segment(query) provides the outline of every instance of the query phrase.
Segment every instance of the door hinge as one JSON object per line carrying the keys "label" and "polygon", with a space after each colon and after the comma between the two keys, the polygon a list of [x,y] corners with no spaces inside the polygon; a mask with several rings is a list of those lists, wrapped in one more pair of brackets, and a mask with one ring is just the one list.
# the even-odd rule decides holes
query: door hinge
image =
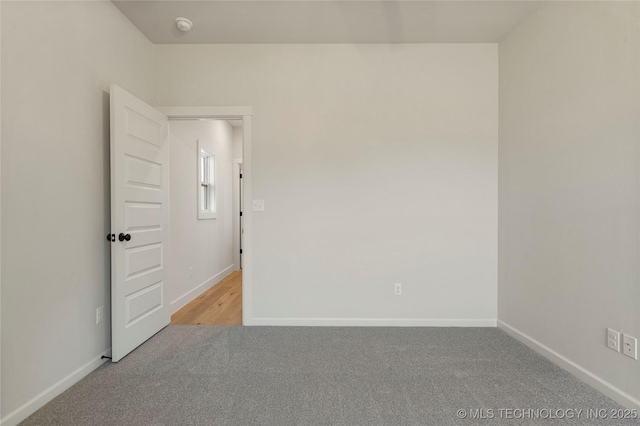
{"label": "door hinge", "polygon": [[241,172],[240,174],[240,179],[244,178],[243,177],[243,175]]}
{"label": "door hinge", "polygon": [[242,248],[241,250],[240,248],[240,254],[244,253],[243,252]]}
{"label": "door hinge", "polygon": [[241,216],[243,216],[243,212],[241,210],[240,215]]}

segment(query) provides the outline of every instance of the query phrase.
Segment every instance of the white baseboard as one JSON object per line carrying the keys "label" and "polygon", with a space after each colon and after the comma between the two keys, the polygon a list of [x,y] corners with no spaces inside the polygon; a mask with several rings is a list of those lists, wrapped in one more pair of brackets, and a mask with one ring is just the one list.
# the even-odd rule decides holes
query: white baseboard
{"label": "white baseboard", "polygon": [[269,326],[366,326],[391,327],[496,327],[496,319],[428,319],[392,318],[388,319],[380,318],[251,318],[249,322],[246,322],[242,325]]}
{"label": "white baseboard", "polygon": [[66,376],[50,387],[0,420],[0,425],[5,426],[15,426],[17,425],[46,404],[85,377],[108,360],[100,358],[106,356],[111,352],[110,348],[99,356],[91,360],[82,366]]}
{"label": "white baseboard", "polygon": [[228,275],[235,270],[235,263],[234,263],[212,277],[206,280],[197,286],[171,302],[170,306],[172,315],[205,291],[212,287],[223,279]]}
{"label": "white baseboard", "polygon": [[533,338],[504,322],[498,319],[498,328],[504,331],[511,336],[520,341],[555,364],[613,400],[624,407],[630,409],[636,409],[640,411],[640,401],[590,371],[567,358]]}

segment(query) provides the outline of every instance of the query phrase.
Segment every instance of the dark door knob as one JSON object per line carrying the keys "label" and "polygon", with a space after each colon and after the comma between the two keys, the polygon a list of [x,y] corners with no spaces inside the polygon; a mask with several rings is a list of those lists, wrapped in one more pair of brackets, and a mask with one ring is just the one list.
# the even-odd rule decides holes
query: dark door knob
{"label": "dark door knob", "polygon": [[131,238],[130,234],[128,234],[120,233],[118,238],[120,242],[121,241],[130,241],[131,239]]}

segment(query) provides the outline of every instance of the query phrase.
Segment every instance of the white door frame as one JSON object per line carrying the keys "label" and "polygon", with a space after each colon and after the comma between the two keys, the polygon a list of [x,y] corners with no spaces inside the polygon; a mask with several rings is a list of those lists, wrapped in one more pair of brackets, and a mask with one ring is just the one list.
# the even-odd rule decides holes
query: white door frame
{"label": "white door frame", "polygon": [[[168,116],[169,120],[200,119],[204,118],[215,119],[241,119],[243,131],[243,201],[245,206],[250,204],[252,193],[251,183],[252,179],[251,167],[252,163],[251,149],[252,133],[252,107],[234,106],[167,106],[161,107],[155,106],[158,110]],[[252,325],[252,267],[252,216],[248,208],[244,210],[243,215],[244,232],[243,241],[242,307],[243,325]],[[170,207],[171,199],[168,201]]]}

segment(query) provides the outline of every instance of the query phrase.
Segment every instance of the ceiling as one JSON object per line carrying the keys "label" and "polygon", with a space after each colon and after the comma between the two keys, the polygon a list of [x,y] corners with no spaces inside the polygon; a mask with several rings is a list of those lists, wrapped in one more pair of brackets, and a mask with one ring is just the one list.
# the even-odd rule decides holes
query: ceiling
{"label": "ceiling", "polygon": [[[185,0],[112,0],[115,4],[140,31],[152,42],[158,44],[245,43],[469,43],[496,42],[527,14],[542,3],[531,1],[461,1],[449,0],[445,1],[303,0],[272,1],[268,0],[249,1],[241,0],[226,1],[210,0],[193,1]],[[175,17],[185,17],[193,21],[193,29],[185,34],[175,27]]]}

